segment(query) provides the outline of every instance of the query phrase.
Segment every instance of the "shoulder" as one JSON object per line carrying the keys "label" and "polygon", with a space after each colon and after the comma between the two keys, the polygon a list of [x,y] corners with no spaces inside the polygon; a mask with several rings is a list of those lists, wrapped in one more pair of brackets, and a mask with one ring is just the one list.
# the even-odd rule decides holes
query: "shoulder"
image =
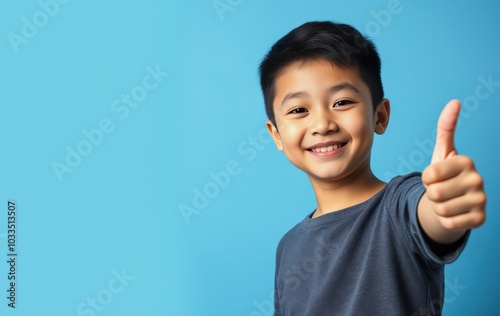
{"label": "shoulder", "polygon": [[421,172],[413,172],[403,175],[398,175],[391,179],[387,185],[389,187],[398,187],[402,185],[410,185],[416,183],[421,183]]}
{"label": "shoulder", "polygon": [[416,222],[417,211],[418,203],[425,192],[425,188],[422,182],[420,172],[415,172],[395,177],[386,185],[384,194],[381,198],[380,205],[384,214],[388,215],[392,223],[399,229],[403,229],[399,232],[405,234],[408,229],[407,225]]}
{"label": "shoulder", "polygon": [[287,248],[289,244],[293,244],[295,240],[301,236],[301,232],[303,229],[303,224],[304,220],[302,220],[288,231],[280,240],[277,247],[277,254],[278,256]]}
{"label": "shoulder", "polygon": [[386,186],[385,190],[384,199],[391,198],[399,198],[409,196],[414,196],[420,198],[425,190],[425,188],[422,182],[421,176],[421,172],[413,172],[408,174],[394,177]]}

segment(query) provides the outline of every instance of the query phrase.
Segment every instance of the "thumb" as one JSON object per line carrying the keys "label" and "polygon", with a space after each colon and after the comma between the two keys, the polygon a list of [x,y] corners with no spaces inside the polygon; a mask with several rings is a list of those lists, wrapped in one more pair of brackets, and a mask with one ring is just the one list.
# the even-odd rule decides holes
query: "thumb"
{"label": "thumb", "polygon": [[449,157],[457,154],[454,143],[454,137],[456,126],[458,121],[461,104],[458,100],[451,100],[444,108],[441,113],[438,120],[436,141],[432,158],[431,163],[435,163],[443,160]]}

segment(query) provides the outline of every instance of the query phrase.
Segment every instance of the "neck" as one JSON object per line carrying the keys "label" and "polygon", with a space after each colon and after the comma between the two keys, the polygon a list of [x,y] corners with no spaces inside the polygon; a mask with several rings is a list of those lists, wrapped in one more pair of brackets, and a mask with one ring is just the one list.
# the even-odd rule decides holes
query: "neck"
{"label": "neck", "polygon": [[384,187],[385,183],[375,177],[369,167],[356,174],[349,175],[349,176],[339,180],[324,181],[310,177],[317,201],[317,208],[312,217],[317,217],[325,214],[344,209],[351,206],[361,203],[372,197]]}

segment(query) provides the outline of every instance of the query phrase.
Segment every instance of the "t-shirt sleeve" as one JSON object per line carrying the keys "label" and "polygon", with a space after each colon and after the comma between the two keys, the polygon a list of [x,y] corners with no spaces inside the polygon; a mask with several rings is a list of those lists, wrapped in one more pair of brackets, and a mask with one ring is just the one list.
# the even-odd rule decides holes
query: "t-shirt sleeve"
{"label": "t-shirt sleeve", "polygon": [[389,183],[390,187],[387,193],[388,195],[385,200],[390,211],[391,218],[395,227],[405,240],[411,252],[423,257],[428,262],[438,265],[447,264],[456,260],[463,250],[468,240],[470,234],[470,230],[457,242],[447,245],[443,245],[433,242],[424,232],[418,220],[417,213],[417,209],[420,199],[425,192],[425,188],[422,183],[421,178],[421,173],[416,172],[407,175],[398,177]]}

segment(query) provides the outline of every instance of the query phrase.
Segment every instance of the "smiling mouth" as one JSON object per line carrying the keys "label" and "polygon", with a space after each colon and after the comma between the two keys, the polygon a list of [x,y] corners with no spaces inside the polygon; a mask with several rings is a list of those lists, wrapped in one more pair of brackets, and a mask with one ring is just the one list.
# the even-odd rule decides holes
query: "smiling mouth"
{"label": "smiling mouth", "polygon": [[312,148],[308,149],[308,151],[316,153],[325,153],[330,152],[345,146],[347,144],[345,143],[340,143],[332,145],[329,146]]}

